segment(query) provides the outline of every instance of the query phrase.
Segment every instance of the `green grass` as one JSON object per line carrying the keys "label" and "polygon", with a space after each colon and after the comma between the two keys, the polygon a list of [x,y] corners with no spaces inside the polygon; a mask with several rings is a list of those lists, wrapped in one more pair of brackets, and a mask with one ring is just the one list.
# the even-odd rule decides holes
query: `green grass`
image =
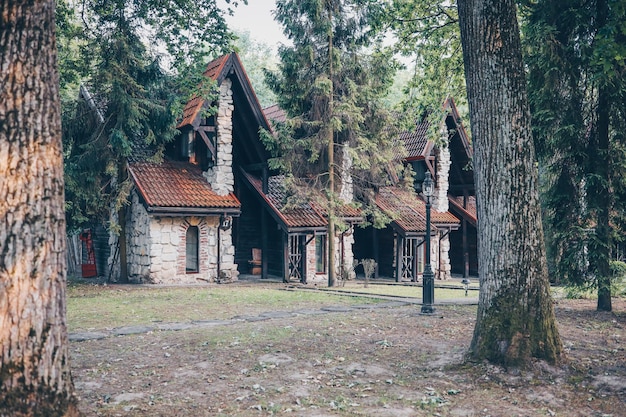
{"label": "green grass", "polygon": [[[350,283],[343,287],[332,288],[332,290],[353,292],[358,293],[382,295],[398,297],[408,297],[422,299],[422,287],[414,285],[387,285],[369,284],[367,289],[362,282]],[[463,298],[465,297],[465,291],[461,289],[443,288],[435,287],[435,301],[441,300]],[[470,290],[468,294],[468,298],[478,298],[478,292]]]}
{"label": "green grass", "polygon": [[318,308],[322,306],[359,304],[377,302],[377,300],[336,295],[325,292],[283,291],[280,286],[276,289],[254,286],[186,287],[102,286],[83,285],[73,285],[68,288],[67,311],[68,326],[70,331],[114,328],[127,325],[150,324],[156,322],[185,322],[193,320],[228,319],[238,315],[256,315],[262,312],[292,310],[300,308]]}

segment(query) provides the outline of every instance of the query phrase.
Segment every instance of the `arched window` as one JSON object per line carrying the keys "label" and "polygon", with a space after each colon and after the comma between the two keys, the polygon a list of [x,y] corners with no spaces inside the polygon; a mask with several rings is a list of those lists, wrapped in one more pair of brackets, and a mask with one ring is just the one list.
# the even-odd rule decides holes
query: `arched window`
{"label": "arched window", "polygon": [[190,226],[186,232],[186,272],[190,273],[199,272],[199,230],[197,226]]}

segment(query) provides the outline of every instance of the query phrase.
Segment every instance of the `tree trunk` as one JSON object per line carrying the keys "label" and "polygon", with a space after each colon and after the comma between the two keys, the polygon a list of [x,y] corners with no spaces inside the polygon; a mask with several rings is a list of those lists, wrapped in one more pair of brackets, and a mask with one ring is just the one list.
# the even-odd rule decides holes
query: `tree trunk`
{"label": "tree trunk", "polygon": [[[596,224],[594,242],[590,249],[590,267],[596,278],[598,290],[597,311],[612,311],[611,293],[610,258],[611,236],[610,216],[611,206],[609,167],[611,163],[609,151],[609,129],[610,121],[609,117],[610,107],[608,87],[602,83],[598,88],[597,121],[596,137],[588,155],[596,155],[590,159],[590,171],[595,174],[597,179],[590,188],[588,194],[590,199],[589,206],[593,208],[596,214]],[[597,10],[597,19],[598,31],[605,27],[608,15],[608,3],[604,0],[598,0],[596,4]]]}
{"label": "tree trunk", "polygon": [[474,164],[477,201],[479,252],[480,297],[477,319],[470,351],[471,357],[509,366],[522,366],[532,357],[544,359],[552,363],[559,362],[562,347],[555,320],[549,286],[538,195],[538,175],[536,166],[515,4],[513,0],[459,0],[458,4],[474,152]]}
{"label": "tree trunk", "polygon": [[[328,169],[329,173],[328,194],[328,228],[327,232],[328,236],[328,286],[333,288],[336,284],[335,261],[335,212],[334,207],[335,199],[334,144],[334,130],[330,119],[328,122]],[[333,33],[331,29],[328,39],[329,79],[331,84],[331,88],[328,106],[328,113],[330,118],[333,118],[333,97],[334,93],[333,72]],[[329,21],[332,28],[332,10],[329,9]]]}
{"label": "tree trunk", "polygon": [[65,321],[66,249],[63,186],[63,167],[60,123],[60,106],[54,25],[55,2],[51,0],[26,2],[18,0],[6,0],[0,3],[0,170],[0,215],[4,222],[0,230],[0,337],[0,416],[78,416],[68,357],[68,341]]}

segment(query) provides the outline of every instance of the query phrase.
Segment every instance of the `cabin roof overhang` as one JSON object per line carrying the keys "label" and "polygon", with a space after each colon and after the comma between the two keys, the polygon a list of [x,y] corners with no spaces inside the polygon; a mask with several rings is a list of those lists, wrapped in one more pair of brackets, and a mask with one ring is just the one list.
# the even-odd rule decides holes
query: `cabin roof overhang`
{"label": "cabin roof overhang", "polygon": [[147,212],[154,215],[169,216],[215,215],[224,214],[238,217],[241,211],[241,204],[234,194],[220,195],[214,192],[198,166],[187,162],[165,160],[160,163],[148,162],[135,162],[129,163],[128,170],[137,191],[139,197]]}
{"label": "cabin roof overhang", "polygon": [[[268,178],[267,183],[264,187],[263,178],[259,178],[240,168],[239,172],[244,182],[262,204],[283,231],[290,234],[321,234],[326,232],[328,227],[328,222],[324,211],[311,202],[302,203],[299,207],[290,208],[286,208],[283,201],[285,197],[280,175]],[[363,222],[363,218],[357,209],[343,207],[344,215],[340,216],[344,222],[351,224]]]}

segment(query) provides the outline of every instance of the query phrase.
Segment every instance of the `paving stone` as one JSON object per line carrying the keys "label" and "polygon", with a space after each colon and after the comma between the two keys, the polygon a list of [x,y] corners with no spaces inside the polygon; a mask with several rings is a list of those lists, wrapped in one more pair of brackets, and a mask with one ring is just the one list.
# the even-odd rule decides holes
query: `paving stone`
{"label": "paving stone", "polygon": [[107,333],[99,332],[76,332],[72,333],[69,333],[68,337],[70,341],[78,342],[82,341],[103,339],[109,336]]}
{"label": "paving stone", "polygon": [[237,316],[233,317],[233,320],[245,321],[250,322],[262,321],[271,319],[269,318],[271,317],[263,316],[253,316],[247,315],[245,316],[241,315],[243,316]]}
{"label": "paving stone", "polygon": [[331,312],[349,312],[354,310],[350,307],[344,306],[329,306],[327,307],[322,307],[321,310]]}
{"label": "paving stone", "polygon": [[377,308],[377,304],[363,304],[361,305],[352,305],[350,306],[352,309],[365,310]]}
{"label": "paving stone", "polygon": [[299,309],[301,310],[297,310],[293,311],[294,314],[299,315],[316,315],[327,314],[328,312],[329,311],[324,311],[317,309]]}
{"label": "paving stone", "polygon": [[386,308],[401,307],[409,305],[410,303],[402,301],[389,301],[391,302],[380,303],[374,304],[373,307],[376,308]]}
{"label": "paving stone", "polygon": [[260,316],[264,317],[273,318],[284,318],[293,317],[294,313],[293,312],[285,311],[275,311],[273,312],[265,312],[260,315]]}
{"label": "paving stone", "polygon": [[213,326],[229,325],[234,323],[234,321],[232,320],[194,320],[192,323],[198,326],[210,327]]}
{"label": "paving stone", "polygon": [[191,323],[161,323],[157,325],[158,329],[164,331],[173,331],[186,330],[191,328],[195,326]]}
{"label": "paving stone", "polygon": [[143,326],[139,325],[137,326],[127,326],[114,329],[112,332],[115,335],[127,335],[147,333],[154,330],[154,327],[150,326]]}

